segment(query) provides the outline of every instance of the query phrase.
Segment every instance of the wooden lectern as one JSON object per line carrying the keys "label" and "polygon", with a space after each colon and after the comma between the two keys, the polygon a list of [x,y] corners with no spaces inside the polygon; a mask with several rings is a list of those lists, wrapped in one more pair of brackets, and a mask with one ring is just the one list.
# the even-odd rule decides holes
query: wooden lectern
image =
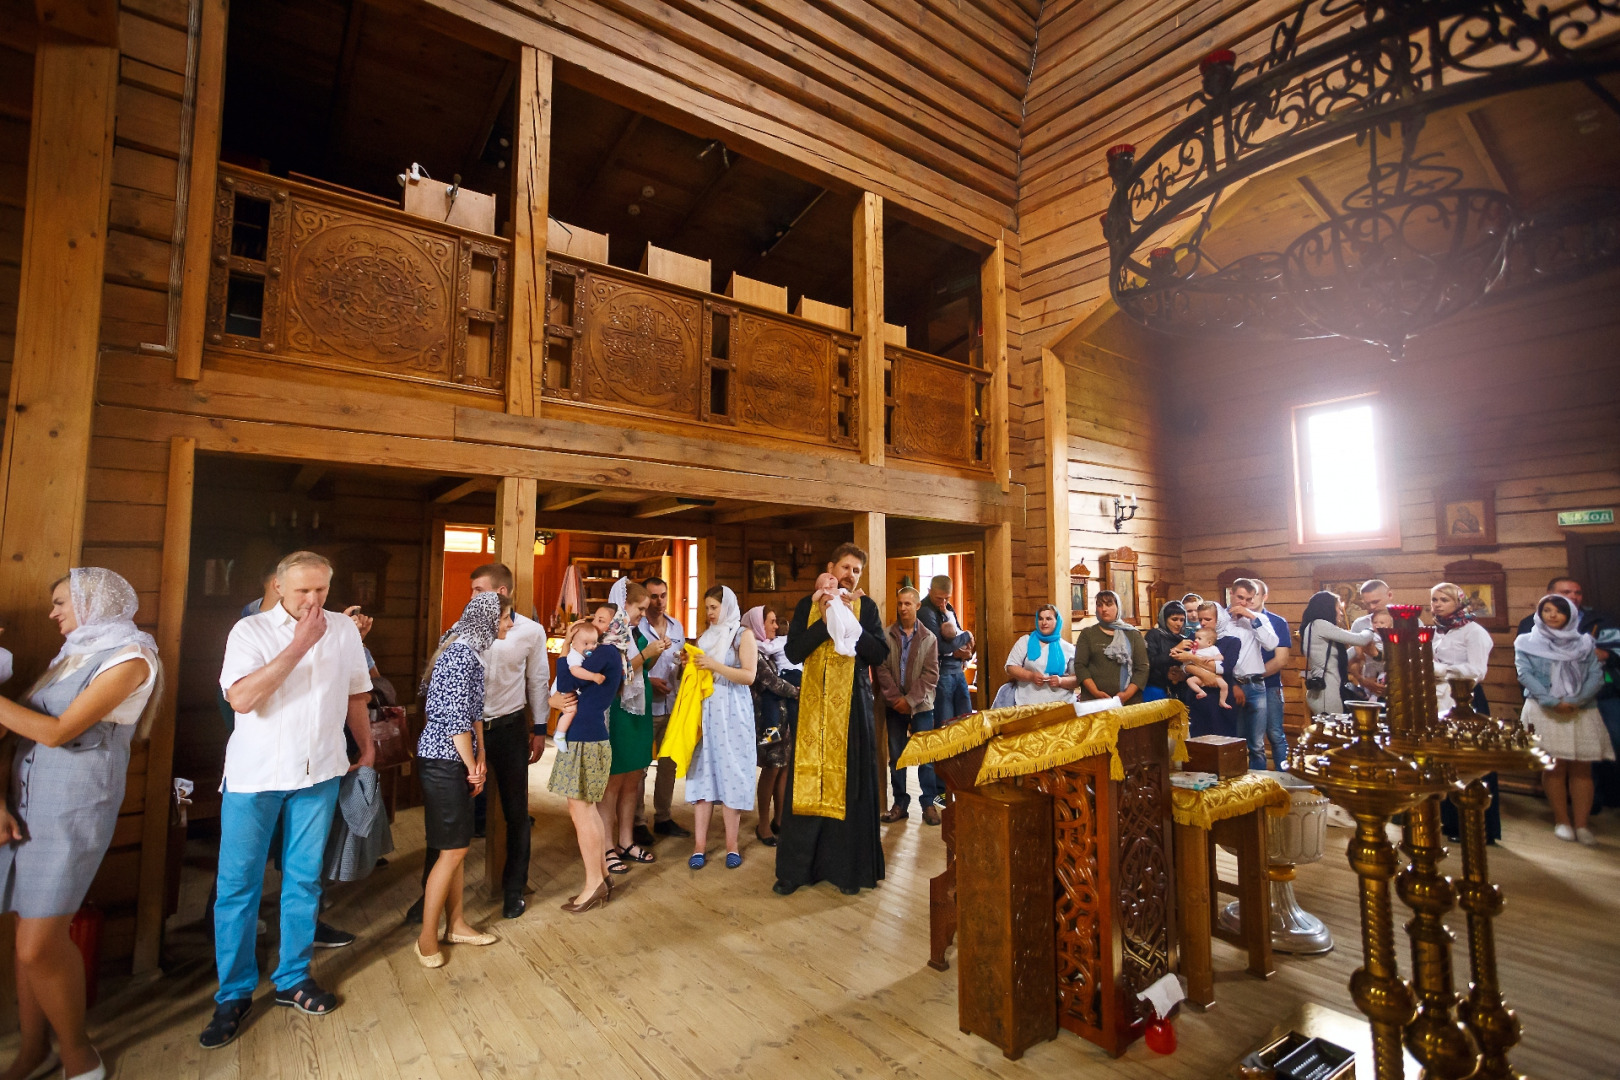
{"label": "wooden lectern", "polygon": [[[931,882],[929,965],[944,971],[946,948],[959,930],[959,1003],[961,1027],[990,1040],[1015,1059],[1031,1044],[1056,1034],[1049,1019],[1055,1003],[1057,1023],[1119,1056],[1141,1033],[1152,1011],[1136,994],[1175,968],[1174,893],[1169,777],[1172,769],[1168,723],[1184,721],[1184,715],[1152,703],[1096,716],[1096,724],[1118,726],[1117,717],[1134,709],[1133,726],[1121,727],[1101,752],[1017,776],[980,784],[988,747],[984,744],[933,762],[949,793],[942,829],[947,849],[947,868]],[[1038,937],[1048,934],[1055,951],[1050,988],[1035,996],[1018,990],[1043,962]],[[1016,837],[1006,832],[1015,818],[1026,821],[1033,808],[1050,819],[1050,842],[1030,845],[1027,831]],[[1049,894],[1051,922],[1018,909]],[[1098,745],[1098,728],[1080,742],[1088,748]],[[1090,717],[1066,721],[1083,732]]]}

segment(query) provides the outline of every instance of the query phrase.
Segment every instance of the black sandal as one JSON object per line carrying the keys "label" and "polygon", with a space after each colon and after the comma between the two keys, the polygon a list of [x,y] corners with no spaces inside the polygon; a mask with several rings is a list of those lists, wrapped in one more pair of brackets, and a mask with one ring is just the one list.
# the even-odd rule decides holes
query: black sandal
{"label": "black sandal", "polygon": [[212,1018],[199,1037],[199,1046],[208,1050],[220,1048],[233,1041],[240,1032],[242,1024],[251,1010],[252,1002],[250,997],[217,1004]]}
{"label": "black sandal", "polygon": [[618,848],[608,848],[605,854],[606,870],[611,874],[627,874],[630,868],[624,861]]}
{"label": "black sandal", "polygon": [[285,990],[278,990],[275,994],[275,1002],[277,1006],[290,1007],[308,1015],[323,1016],[335,1010],[339,1002],[335,995],[322,989],[313,979],[307,979],[295,987]]}
{"label": "black sandal", "polygon": [[623,858],[631,863],[650,864],[657,861],[657,856],[639,844],[632,844],[628,849],[622,849]]}

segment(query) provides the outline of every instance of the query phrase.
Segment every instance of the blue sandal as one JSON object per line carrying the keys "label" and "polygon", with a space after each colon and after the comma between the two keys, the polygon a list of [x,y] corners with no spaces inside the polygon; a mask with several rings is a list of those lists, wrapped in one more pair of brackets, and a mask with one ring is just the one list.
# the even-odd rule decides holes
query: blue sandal
{"label": "blue sandal", "polygon": [[729,869],[738,869],[742,864],[742,857],[740,853],[730,852],[725,857],[725,866]]}
{"label": "blue sandal", "polygon": [[706,855],[699,853],[691,856],[689,860],[689,868],[695,870],[701,870],[706,864]]}

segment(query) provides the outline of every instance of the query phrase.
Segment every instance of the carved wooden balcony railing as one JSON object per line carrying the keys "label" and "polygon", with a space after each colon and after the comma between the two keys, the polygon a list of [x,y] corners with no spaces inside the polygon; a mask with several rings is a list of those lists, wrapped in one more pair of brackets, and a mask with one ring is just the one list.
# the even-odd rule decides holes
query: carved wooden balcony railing
{"label": "carved wooden balcony railing", "polygon": [[885,345],[885,436],[887,453],[894,458],[983,471],[989,471],[987,426],[989,373],[981,367],[894,345]]}
{"label": "carved wooden balcony railing", "polygon": [[642,419],[704,424],[775,438],[852,448],[857,447],[858,337],[814,323],[605,265],[554,254],[548,260],[544,397]]}
{"label": "carved wooden balcony railing", "polygon": [[211,350],[272,356],[292,362],[491,392],[501,391],[505,379],[510,242],[408,214],[385,203],[221,164],[215,205],[206,346]]}

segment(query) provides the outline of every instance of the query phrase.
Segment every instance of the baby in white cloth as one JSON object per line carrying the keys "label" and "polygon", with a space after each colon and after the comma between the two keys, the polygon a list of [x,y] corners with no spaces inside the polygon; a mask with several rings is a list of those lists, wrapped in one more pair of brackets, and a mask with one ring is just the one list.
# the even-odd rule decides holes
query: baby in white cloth
{"label": "baby in white cloth", "polygon": [[823,612],[835,650],[838,654],[851,657],[855,656],[857,642],[861,634],[861,626],[857,615],[846,603],[851,593],[840,587],[836,578],[831,572],[820,575],[816,583],[816,592],[838,598],[840,602],[832,604]]}
{"label": "baby in white cloth", "polygon": [[1222,676],[1224,672],[1224,662],[1221,652],[1215,643],[1216,637],[1214,630],[1200,627],[1195,636],[1196,648],[1192,651],[1197,660],[1183,665],[1187,686],[1192,689],[1196,697],[1201,699],[1207,696],[1203,686],[1212,684],[1219,689],[1219,704],[1225,708],[1230,708],[1229,697],[1229,684]]}

